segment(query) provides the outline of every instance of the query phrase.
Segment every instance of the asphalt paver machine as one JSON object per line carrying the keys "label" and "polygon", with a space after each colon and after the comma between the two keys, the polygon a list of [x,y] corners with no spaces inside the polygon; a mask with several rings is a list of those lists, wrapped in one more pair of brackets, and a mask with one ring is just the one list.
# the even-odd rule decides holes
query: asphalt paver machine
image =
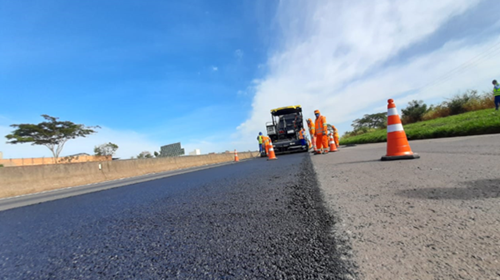
{"label": "asphalt paver machine", "polygon": [[306,142],[306,146],[299,138],[299,132],[304,126],[302,111],[300,104],[295,106],[283,107],[271,110],[272,122],[266,123],[266,128],[267,134],[270,138],[273,144],[274,150],[276,154],[280,154],[290,152],[307,152],[309,148]]}

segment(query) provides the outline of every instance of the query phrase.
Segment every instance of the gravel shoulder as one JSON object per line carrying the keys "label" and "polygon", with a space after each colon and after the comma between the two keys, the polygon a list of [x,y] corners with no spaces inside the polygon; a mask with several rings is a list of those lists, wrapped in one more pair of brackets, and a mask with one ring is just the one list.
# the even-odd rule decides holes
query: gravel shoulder
{"label": "gravel shoulder", "polygon": [[500,279],[500,135],[477,136],[415,141],[410,142],[413,151],[421,155],[420,159],[399,161],[381,162],[380,157],[386,153],[386,143],[363,145],[341,149],[335,154],[312,156],[312,160],[327,207],[338,218],[337,231],[349,238],[354,254],[353,260],[359,265],[360,278],[365,279]]}

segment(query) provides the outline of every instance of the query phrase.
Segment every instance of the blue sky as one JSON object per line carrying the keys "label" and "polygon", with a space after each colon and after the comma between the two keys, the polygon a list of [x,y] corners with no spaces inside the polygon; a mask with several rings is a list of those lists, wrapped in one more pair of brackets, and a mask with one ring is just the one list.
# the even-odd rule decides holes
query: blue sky
{"label": "blue sky", "polygon": [[[307,117],[312,117],[312,110],[319,108],[342,132],[349,130],[352,120],[365,114],[384,111],[387,98],[395,98],[399,108],[416,97],[432,104],[466,89],[489,90],[491,79],[500,77],[498,69],[500,24],[498,14],[500,2],[491,0],[395,1],[330,1],[326,0],[300,1],[255,0],[229,1],[16,1],[2,0],[0,7],[0,135],[8,134],[12,123],[38,123],[42,113],[79,123],[102,126],[98,133],[88,138],[69,141],[61,154],[65,155],[81,152],[92,153],[94,146],[110,141],[119,145],[118,157],[128,158],[144,151],[158,151],[161,145],[180,141],[188,151],[199,148],[205,153],[236,149],[247,150],[256,148],[255,135],[262,130],[272,108],[298,104],[303,105]],[[25,145],[8,145],[1,141],[0,148],[6,158],[50,156],[48,148]],[[485,56],[443,82],[439,78],[481,53]]]}
{"label": "blue sky", "polygon": [[[1,51],[2,55],[2,87],[7,103],[16,104],[21,94],[27,102],[22,108],[8,107],[4,114],[36,115],[45,111],[67,119],[75,119],[120,129],[133,128],[142,133],[159,129],[173,117],[177,118],[194,111],[210,109],[211,117],[198,120],[203,124],[209,119],[224,120],[233,126],[237,126],[237,119],[245,118],[245,112],[233,105],[249,106],[249,97],[242,98],[235,93],[258,75],[258,63],[265,63],[267,46],[265,39],[259,37],[258,18],[251,11],[250,1],[151,1],[145,6],[136,1],[32,1],[29,6],[23,1],[3,1],[1,25],[6,27],[2,33]],[[206,133],[205,124],[196,129]],[[227,113],[236,117],[228,120]]]}

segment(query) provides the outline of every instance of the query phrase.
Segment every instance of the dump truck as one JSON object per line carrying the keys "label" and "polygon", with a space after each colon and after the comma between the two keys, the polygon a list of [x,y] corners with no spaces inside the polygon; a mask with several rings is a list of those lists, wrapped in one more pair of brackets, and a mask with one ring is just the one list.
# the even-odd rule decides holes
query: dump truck
{"label": "dump truck", "polygon": [[302,109],[300,105],[284,107],[271,110],[272,122],[266,123],[266,131],[272,142],[275,153],[279,154],[291,152],[306,152],[309,150],[309,146],[303,144],[299,137],[299,132],[304,126],[302,111]]}

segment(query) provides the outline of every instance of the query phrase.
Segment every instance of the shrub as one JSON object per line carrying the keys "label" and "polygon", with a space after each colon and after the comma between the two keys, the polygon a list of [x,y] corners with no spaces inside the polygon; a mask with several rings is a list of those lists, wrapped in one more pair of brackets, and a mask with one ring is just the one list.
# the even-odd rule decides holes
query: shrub
{"label": "shrub", "polygon": [[401,110],[403,115],[402,116],[402,120],[403,124],[415,123],[416,122],[421,121],[423,116],[427,111],[427,106],[422,100],[416,101],[418,100],[411,100],[413,101],[409,102],[407,107]]}
{"label": "shrub", "polygon": [[450,115],[450,109],[445,105],[441,104],[441,105],[434,106],[430,106],[429,110],[422,116],[422,119],[423,121],[446,117]]}
{"label": "shrub", "polygon": [[[462,94],[459,94],[446,101],[438,105],[432,105],[428,107],[421,99],[420,101],[414,100],[409,102],[407,107],[401,110],[402,114],[401,119],[403,124],[409,124],[421,121],[426,121],[465,113],[471,111],[475,111],[493,108],[493,92],[485,92],[481,95],[478,95],[476,90],[468,90]],[[352,126],[354,131],[346,131],[340,140],[346,142],[351,142],[350,137],[355,137],[359,144],[364,141],[365,136],[356,137],[374,131],[374,128],[386,128],[387,122],[383,112],[378,114],[366,115],[362,118],[354,120]],[[439,137],[443,133],[448,135],[444,128],[436,131],[432,137]],[[410,138],[415,139],[428,138],[428,135],[424,136],[416,134],[414,135],[406,135]],[[367,136],[373,142],[375,138],[371,134]],[[383,141],[382,136],[378,137],[375,142],[379,141]],[[478,134],[471,129],[469,131],[473,134]],[[374,120],[385,120],[385,122],[377,122]],[[481,133],[485,133],[484,129]]]}
{"label": "shrub", "polygon": [[461,114],[467,112],[467,110],[464,106],[469,102],[475,102],[479,97],[476,90],[469,90],[467,91],[461,95],[456,95],[453,97],[448,101],[444,102],[446,105],[450,110],[450,115],[454,115]]}
{"label": "shrub", "polygon": [[0,167],[4,167],[4,165],[2,164],[0,164]]}
{"label": "shrub", "polygon": [[484,109],[488,109],[493,107],[493,103],[494,97],[492,93],[493,92],[486,92],[482,95],[477,97],[478,98],[471,99],[462,107],[464,107],[466,111],[475,111]]}

